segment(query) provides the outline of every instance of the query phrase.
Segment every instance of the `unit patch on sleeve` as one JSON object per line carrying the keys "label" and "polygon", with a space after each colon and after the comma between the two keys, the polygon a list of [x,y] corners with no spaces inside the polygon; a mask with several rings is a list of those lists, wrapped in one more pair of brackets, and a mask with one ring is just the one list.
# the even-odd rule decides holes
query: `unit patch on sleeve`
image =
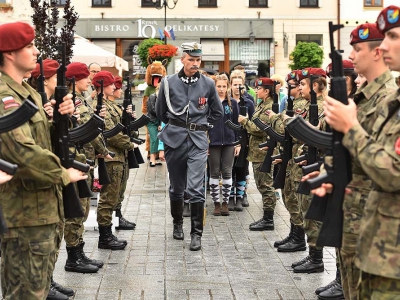
{"label": "unit patch on sleeve", "polygon": [[14,107],[19,107],[20,105],[20,104],[16,102],[14,98],[11,96],[9,96],[2,99],[3,104],[4,102],[4,107],[6,110]]}

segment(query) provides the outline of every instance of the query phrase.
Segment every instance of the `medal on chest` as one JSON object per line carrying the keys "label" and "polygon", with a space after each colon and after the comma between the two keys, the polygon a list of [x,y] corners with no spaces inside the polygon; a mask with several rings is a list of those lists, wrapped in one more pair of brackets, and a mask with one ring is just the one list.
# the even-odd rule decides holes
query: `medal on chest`
{"label": "medal on chest", "polygon": [[208,98],[203,97],[199,97],[198,104],[198,109],[201,110],[205,109],[206,105],[208,101]]}

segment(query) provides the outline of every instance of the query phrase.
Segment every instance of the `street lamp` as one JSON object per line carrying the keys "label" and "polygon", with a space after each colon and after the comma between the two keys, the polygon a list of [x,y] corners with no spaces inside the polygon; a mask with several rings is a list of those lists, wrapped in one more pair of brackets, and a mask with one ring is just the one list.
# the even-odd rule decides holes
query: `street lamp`
{"label": "street lamp", "polygon": [[[161,4],[161,0],[152,0],[153,5],[158,9],[160,10],[161,9],[164,7],[164,22],[165,28],[164,28],[166,31],[167,19],[166,15],[167,9],[174,9],[178,1],[179,0],[173,0],[173,6],[170,7],[168,4],[168,0],[162,0],[163,3]],[[164,36],[164,43],[167,44],[167,38],[168,37]],[[160,6],[157,6],[157,2],[159,2],[160,4]]]}

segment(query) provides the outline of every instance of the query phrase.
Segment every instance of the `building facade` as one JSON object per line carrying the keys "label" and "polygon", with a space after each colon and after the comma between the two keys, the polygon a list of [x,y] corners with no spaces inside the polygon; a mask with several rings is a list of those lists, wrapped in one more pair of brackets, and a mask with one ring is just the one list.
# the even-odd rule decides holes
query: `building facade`
{"label": "building facade", "polygon": [[[324,49],[323,69],[329,62],[329,46],[328,21],[338,22],[340,1],[320,0],[178,0],[174,9],[165,8],[164,3],[174,7],[174,0],[147,0],[72,0],[72,4],[80,15],[75,33],[91,40],[96,44],[129,61],[130,73],[143,73],[135,51],[140,42],[149,37],[160,38],[160,31],[173,31],[176,40],[168,39],[168,43],[178,46],[183,42],[194,40],[203,44],[203,67],[228,72],[238,64],[244,65],[250,81],[257,76],[269,76],[276,73],[284,75],[289,72],[290,55],[298,41],[315,41]],[[30,21],[29,14],[24,11],[30,11],[29,0],[0,0],[11,3],[15,15],[14,19]],[[168,67],[168,73],[176,72],[180,67],[180,60],[178,55]],[[0,22],[4,22],[4,17],[0,10]],[[162,9],[156,9],[153,1],[158,5]],[[62,6],[65,0],[57,0]],[[8,17],[5,21],[11,21],[12,17]]]}

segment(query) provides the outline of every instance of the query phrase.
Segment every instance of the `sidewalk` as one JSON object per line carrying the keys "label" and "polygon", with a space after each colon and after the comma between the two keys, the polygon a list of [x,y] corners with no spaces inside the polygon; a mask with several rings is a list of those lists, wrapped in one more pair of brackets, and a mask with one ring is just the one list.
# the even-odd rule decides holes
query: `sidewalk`
{"label": "sidewalk", "polygon": [[290,230],[289,216],[280,199],[277,204],[275,216],[275,231],[253,232],[248,229],[249,224],[262,216],[262,202],[253,179],[248,190],[249,207],[240,212],[231,212],[230,216],[212,216],[213,206],[208,194],[207,218],[202,241],[202,251],[195,252],[189,251],[190,235],[190,218],[184,218],[185,241],[177,241],[172,238],[172,221],[168,196],[167,169],[165,164],[152,168],[146,163],[131,171],[122,211],[124,216],[138,225],[134,231],[117,231],[116,235],[129,241],[124,251],[97,250],[98,232],[88,227],[84,237],[86,254],[92,258],[104,260],[105,265],[97,274],[84,274],[65,272],[64,267],[66,256],[65,243],[63,243],[55,270],[54,279],[61,284],[71,287],[77,292],[73,299],[86,300],[131,300],[179,300],[183,299],[198,300],[208,299],[223,300],[318,299],[313,290],[328,283],[335,277],[335,250],[329,247],[324,250],[325,272],[317,274],[294,274],[291,270],[290,264],[308,255],[306,251],[293,253],[278,253],[273,246],[273,242],[286,236]]}

